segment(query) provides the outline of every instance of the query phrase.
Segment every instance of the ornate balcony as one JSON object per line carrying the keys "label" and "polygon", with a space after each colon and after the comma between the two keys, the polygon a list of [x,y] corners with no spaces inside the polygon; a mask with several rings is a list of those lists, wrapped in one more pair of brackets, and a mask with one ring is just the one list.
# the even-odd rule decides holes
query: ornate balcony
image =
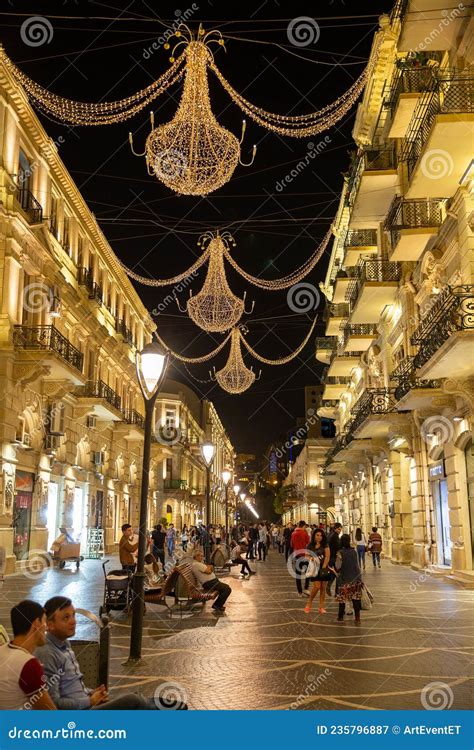
{"label": "ornate balcony", "polygon": [[[78,372],[82,374],[83,360],[83,354],[75,347],[53,325],[48,326],[15,326],[13,333],[13,342],[15,347],[26,350],[38,350],[42,352],[50,352],[57,356],[61,361]],[[64,370],[60,365],[51,363],[51,377],[64,377]],[[40,358],[44,360],[43,353]]]}
{"label": "ornate balcony", "polygon": [[394,197],[398,183],[398,175],[396,165],[396,156],[394,148],[369,149],[361,153],[355,160],[349,175],[346,202],[347,207],[351,209],[350,224],[350,229],[376,229],[379,223],[385,216]]}
{"label": "ornate balcony", "polygon": [[[432,65],[416,65],[408,60],[402,61],[393,79],[388,98],[384,102],[384,107],[390,110],[391,124],[389,138],[405,138],[412,117],[422,93],[434,89],[436,82],[435,72]],[[426,58],[439,62],[441,57],[441,53],[431,53]]]}
{"label": "ornate balcony", "polygon": [[392,252],[390,258],[394,261],[418,261],[424,251],[430,238],[437,233],[444,219],[444,200],[408,200],[397,196],[392,204],[384,225],[385,230],[390,232]]}
{"label": "ornate balcony", "polygon": [[26,215],[30,224],[40,224],[43,219],[43,210],[41,205],[34,196],[31,191],[21,185],[16,188],[15,197],[19,205]]}
{"label": "ornate balcony", "polygon": [[187,490],[188,486],[187,481],[182,479],[163,479],[163,489],[166,491],[174,490],[183,491]]}
{"label": "ornate balcony", "polygon": [[391,420],[386,419],[387,416],[397,412],[395,393],[394,388],[367,388],[352,409],[353,416],[346,428],[353,436],[362,437],[375,437],[384,435],[388,429]]}
{"label": "ornate balcony", "polygon": [[474,108],[474,78],[457,70],[438,71],[438,78],[435,89],[426,93],[420,100],[411,121],[406,140],[401,156],[401,161],[405,162],[410,183],[406,194],[407,198],[424,198],[451,197],[457,189],[460,180],[468,165],[470,157],[466,151],[466,133],[471,131]]}
{"label": "ornate balcony", "polygon": [[93,281],[93,275],[91,270],[81,266],[78,270],[78,281],[79,285],[83,286],[87,289],[89,298],[95,300],[101,305],[103,301],[103,291],[100,285]]}
{"label": "ornate balcony", "polygon": [[315,343],[316,359],[324,363],[325,364],[329,364],[331,358],[334,350],[336,346],[337,339],[333,336],[334,337],[317,337]]}
{"label": "ornate balcony", "polygon": [[398,381],[398,385],[395,389],[394,395],[397,403],[404,399],[404,407],[408,407],[406,396],[415,390],[419,392],[417,394],[411,394],[415,397],[410,399],[410,408],[420,408],[424,394],[419,393],[426,390],[430,391],[441,387],[441,380],[427,380],[417,377],[417,374],[413,356],[409,356],[402,360],[392,373],[391,378]]}
{"label": "ornate balcony", "polygon": [[115,329],[122,337],[124,341],[130,345],[134,344],[133,343],[133,336],[131,331],[126,325],[125,321],[123,319],[115,318]]}
{"label": "ornate balcony", "polygon": [[324,388],[322,396],[323,400],[328,400],[339,399],[350,381],[350,377],[338,376],[330,376],[326,375],[324,378]]}
{"label": "ornate balcony", "polygon": [[327,303],[323,314],[323,318],[326,323],[326,336],[337,336],[341,325],[348,317],[350,312],[349,305],[346,303],[337,304],[331,303]]}
{"label": "ornate balcony", "polygon": [[358,365],[362,351],[345,352],[343,346],[340,341],[332,357],[328,370],[328,376],[349,376],[354,368]]}
{"label": "ornate balcony", "polygon": [[127,424],[131,425],[135,425],[141,429],[144,429],[144,416],[138,412],[134,409],[129,409],[123,412],[124,420]]}
{"label": "ornate balcony", "polygon": [[346,300],[351,308],[351,324],[360,323],[377,323],[384,306],[394,303],[400,278],[401,270],[399,263],[380,259],[374,260],[366,260],[362,258],[357,267],[358,275],[351,283],[347,291]]}
{"label": "ornate balcony", "polygon": [[375,229],[360,229],[356,230],[348,230],[344,244],[344,266],[351,267],[356,265],[362,255],[377,254],[377,233]]}
{"label": "ornate balcony", "polygon": [[373,340],[377,335],[377,326],[374,324],[350,324],[348,323],[341,328],[341,332],[339,340],[339,346],[344,352],[349,353],[355,352],[359,354],[367,350],[371,344]]}
{"label": "ornate balcony", "polygon": [[420,347],[414,358],[414,365],[422,378],[437,379],[452,376],[472,375],[472,355],[474,339],[474,285],[463,285],[454,287],[446,287],[439,295],[428,312],[424,314],[422,322],[411,339],[411,343]]}
{"label": "ornate balcony", "polygon": [[96,381],[89,381],[83,386],[77,389],[75,393],[76,397],[86,401],[93,409],[93,413],[98,419],[114,421],[123,421],[123,415],[121,412],[121,397],[109,386],[101,380]]}

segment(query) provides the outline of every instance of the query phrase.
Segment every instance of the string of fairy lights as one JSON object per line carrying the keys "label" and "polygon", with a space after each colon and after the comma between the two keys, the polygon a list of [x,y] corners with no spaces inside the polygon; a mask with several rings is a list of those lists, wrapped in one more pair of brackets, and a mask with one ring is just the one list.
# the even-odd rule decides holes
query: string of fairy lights
{"label": "string of fairy lights", "polygon": [[[226,47],[220,30],[205,31],[201,25],[195,35],[184,23],[173,32],[177,41],[171,53],[169,69],[146,87],[120,100],[94,103],[76,101],[57,95],[27,77],[0,48],[0,60],[37,109],[54,121],[73,126],[96,126],[122,123],[142,111],[182,80],[182,92],[176,112],[169,122],[156,126],[154,112],[150,113],[151,130],[145,142],[143,153],[134,149],[133,134],[128,133],[132,154],[144,158],[148,174],[154,176],[170,190],[179,195],[204,196],[217,190],[230,181],[237,165],[248,166],[254,162],[257,149],[253,146],[248,160],[244,163],[241,151],[247,123],[243,120],[240,139],[219,123],[213,112],[207,73],[212,72],[235,104],[257,124],[278,135],[300,138],[316,135],[331,128],[347,114],[360,96],[376,63],[377,51],[363,72],[340,97],[319,110],[301,115],[279,114],[267,111],[244,98],[223,75],[216,64],[211,46]],[[267,291],[281,291],[299,283],[312,271],[326,250],[332,234],[331,228],[319,245],[300,267],[279,279],[266,279],[252,275],[240,266],[231,251],[237,243],[229,231],[206,232],[198,241],[199,255],[194,263],[183,272],[169,278],[148,278],[120,263],[131,279],[151,287],[173,285],[190,278],[207,262],[208,266],[203,286],[196,295],[191,292],[185,308],[178,307],[205,333],[225,333],[224,339],[212,351],[198,357],[188,357],[172,348],[155,332],[156,338],[175,359],[187,365],[198,365],[212,360],[230,343],[229,353],[224,368],[210,370],[210,378],[229,394],[242,394],[260,377],[244,363],[242,347],[255,359],[265,365],[277,366],[289,363],[301,353],[314,331],[316,318],[298,347],[286,356],[273,359],[262,356],[246,341],[247,327],[241,323],[242,316],[253,313],[253,304],[246,310],[246,291],[241,299],[232,292],[226,276],[225,261],[249,284]],[[184,48],[176,58],[180,46]]]}

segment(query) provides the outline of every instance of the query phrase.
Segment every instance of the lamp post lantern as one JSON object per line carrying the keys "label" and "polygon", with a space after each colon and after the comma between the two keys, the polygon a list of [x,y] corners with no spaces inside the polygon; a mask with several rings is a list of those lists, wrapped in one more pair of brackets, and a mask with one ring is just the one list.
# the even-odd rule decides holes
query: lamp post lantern
{"label": "lamp post lantern", "polygon": [[229,484],[232,474],[230,470],[227,469],[222,472],[222,479],[224,484],[225,490],[225,544],[227,545],[229,544],[228,525],[229,527],[228,520],[228,498]]}
{"label": "lamp post lantern", "polygon": [[133,602],[129,661],[135,662],[141,659],[144,604],[143,600],[144,580],[144,560],[146,552],[147,534],[147,513],[149,482],[150,460],[154,409],[159,390],[165,376],[169,358],[169,352],[164,350],[156,341],[146,345],[142,351],[136,355],[136,365],[138,381],[143,395],[145,411],[143,456],[139,518],[139,536],[137,556],[137,567],[133,579]]}
{"label": "lamp post lantern", "polygon": [[206,467],[206,506],[205,545],[205,559],[207,563],[210,563],[210,531],[209,527],[211,523],[210,502],[210,483],[211,467],[215,456],[216,448],[213,442],[207,441],[201,445],[201,454]]}

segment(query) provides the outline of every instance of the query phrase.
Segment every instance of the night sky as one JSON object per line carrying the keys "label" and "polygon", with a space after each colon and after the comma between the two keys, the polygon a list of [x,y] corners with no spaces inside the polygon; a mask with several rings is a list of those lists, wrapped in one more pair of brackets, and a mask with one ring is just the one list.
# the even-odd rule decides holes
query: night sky
{"label": "night sky", "polygon": [[[279,114],[304,114],[325,106],[345,91],[363,70],[380,14],[391,10],[392,0],[347,1],[239,3],[236,21],[229,4],[212,0],[177,6],[167,2],[91,2],[68,0],[24,2],[10,1],[2,4],[1,37],[6,51],[25,73],[55,93],[84,101],[116,100],[147,86],[167,69],[169,53],[159,42],[164,30],[188,9],[189,26],[195,31],[201,21],[206,29],[218,28],[225,37],[226,51],[214,46],[216,63],[228,81],[252,103]],[[337,210],[343,172],[347,170],[355,108],[335,127],[317,137],[284,139],[248,120],[242,155],[247,162],[253,142],[259,145],[255,161],[250,168],[238,166],[230,183],[206,197],[178,197],[146,172],[145,161],[130,154],[128,131],[134,131],[136,149],[141,151],[149,129],[149,108],[123,123],[101,127],[62,127],[41,116],[47,132],[54,138],[63,137],[60,154],[118,257],[141,274],[162,279],[183,272],[198,257],[197,239],[203,231],[229,228],[238,244],[233,252],[240,265],[253,274],[276,279],[301,265],[324,236]],[[186,368],[177,362],[169,374],[214,402],[238,451],[261,453],[274,437],[292,427],[297,417],[304,414],[304,386],[319,382],[323,366],[314,359],[314,336],[296,360],[281,368],[262,365],[262,377],[245,395],[231,396],[208,378],[209,363]],[[249,329],[248,340],[262,355],[273,358],[286,356],[305,337],[315,311],[299,314],[288,307],[287,291],[265,292],[251,286],[227,265],[227,276],[233,293],[256,301],[253,315],[243,319]],[[149,310],[162,310],[155,318],[161,336],[173,349],[198,357],[216,347],[222,335],[203,333],[173,304],[162,304],[172,287],[150,288],[137,284],[137,290]],[[211,102],[218,122],[240,137],[242,114],[210,72]],[[49,42],[37,47],[27,46],[20,36],[21,25],[31,15],[47,17],[52,26]],[[291,19],[310,15],[319,25],[319,37],[305,46],[292,45],[286,32]],[[155,126],[173,118],[181,91],[179,84],[154,102]],[[321,152],[287,185],[284,177],[326,136],[330,137]],[[316,289],[326,271],[330,248],[307,279]],[[192,285],[194,293],[200,291],[205,275],[205,265]],[[227,356],[227,347],[212,364],[222,368]],[[316,336],[324,333],[321,301]],[[246,354],[244,360],[258,372],[261,365]],[[184,308],[188,292],[178,296]],[[160,49],[147,51],[155,41]]]}

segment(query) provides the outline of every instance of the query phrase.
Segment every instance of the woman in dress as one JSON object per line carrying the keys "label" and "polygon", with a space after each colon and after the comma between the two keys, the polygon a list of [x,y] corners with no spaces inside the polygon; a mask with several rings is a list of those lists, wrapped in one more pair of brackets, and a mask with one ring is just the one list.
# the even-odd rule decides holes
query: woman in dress
{"label": "woman in dress", "polygon": [[309,578],[313,585],[309,594],[309,600],[307,605],[304,609],[305,613],[310,613],[313,601],[319,590],[319,614],[326,614],[325,603],[326,590],[327,580],[329,573],[328,567],[330,554],[326,533],[321,529],[316,528],[312,533],[311,541],[307,548],[309,553],[308,557],[316,559],[316,564],[318,568],[317,575]]}
{"label": "woman in dress", "polygon": [[336,600],[339,604],[339,608],[337,622],[343,622],[344,618],[346,603],[352,601],[356,625],[360,623],[361,599],[363,586],[357,552],[351,545],[349,533],[341,535],[341,549],[337,552],[335,566],[335,570],[338,582],[338,586],[336,596]]}

